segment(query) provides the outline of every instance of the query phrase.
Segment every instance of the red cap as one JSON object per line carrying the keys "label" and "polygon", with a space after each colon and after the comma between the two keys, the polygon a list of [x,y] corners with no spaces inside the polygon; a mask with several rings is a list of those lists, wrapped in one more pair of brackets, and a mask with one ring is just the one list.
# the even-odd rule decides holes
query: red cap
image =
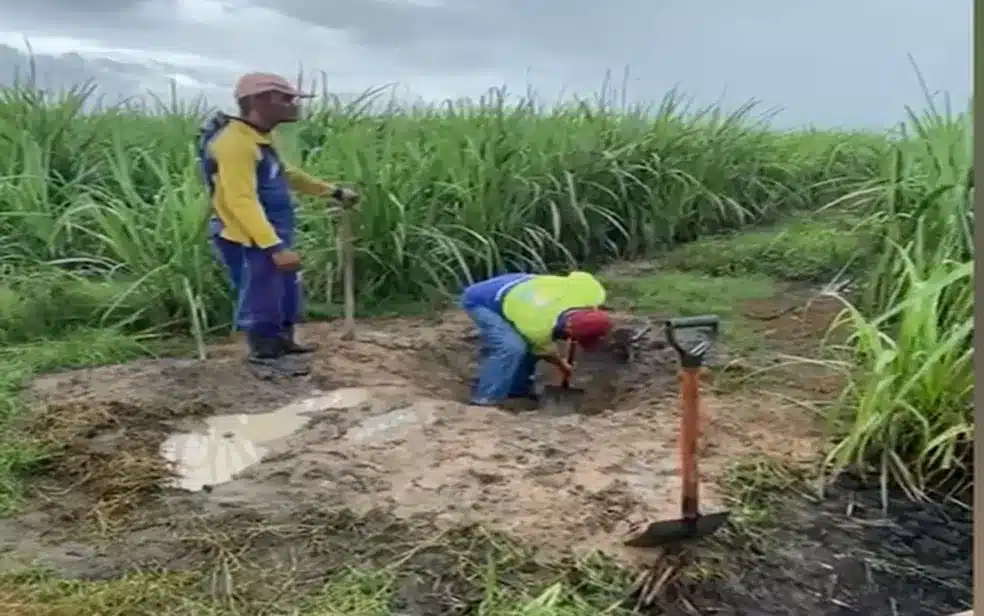
{"label": "red cap", "polygon": [[567,317],[566,323],[571,336],[578,344],[585,348],[592,348],[602,341],[612,328],[612,322],[607,312],[602,310],[579,310],[571,312]]}

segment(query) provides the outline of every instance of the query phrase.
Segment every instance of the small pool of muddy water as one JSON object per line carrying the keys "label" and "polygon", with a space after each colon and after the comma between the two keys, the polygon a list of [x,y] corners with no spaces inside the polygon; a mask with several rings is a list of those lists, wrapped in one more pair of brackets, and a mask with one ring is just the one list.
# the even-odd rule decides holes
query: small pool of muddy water
{"label": "small pool of muddy water", "polygon": [[347,388],[303,398],[266,413],[225,415],[206,417],[190,423],[188,429],[177,432],[167,437],[160,447],[161,456],[172,464],[176,476],[170,485],[184,490],[195,491],[232,480],[237,473],[261,461],[271,450],[269,444],[290,435],[307,426],[318,412],[332,409],[347,408],[368,402],[369,391],[361,388]]}

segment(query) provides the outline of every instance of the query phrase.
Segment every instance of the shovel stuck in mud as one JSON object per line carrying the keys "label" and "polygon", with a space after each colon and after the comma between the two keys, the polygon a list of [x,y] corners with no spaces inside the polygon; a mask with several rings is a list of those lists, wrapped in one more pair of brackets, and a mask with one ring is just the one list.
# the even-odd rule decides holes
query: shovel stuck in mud
{"label": "shovel stuck in mud", "polygon": [[[553,414],[563,415],[579,412],[582,400],[585,393],[584,389],[570,387],[570,376],[565,376],[559,386],[551,385],[546,385],[540,397],[539,408]],[[576,342],[569,341],[566,360],[569,365],[573,365],[576,347]]]}
{"label": "shovel stuck in mud", "polygon": [[[719,320],[717,316],[710,315],[694,317],[670,319],[665,322],[666,341],[679,353],[681,368],[681,424],[679,444],[680,450],[682,492],[681,505],[682,514],[680,519],[652,523],[639,535],[625,542],[628,547],[650,548],[670,546],[686,541],[701,538],[712,534],[725,524],[729,516],[727,511],[702,516],[699,510],[698,448],[699,434],[699,373],[718,333]],[[687,343],[681,343],[678,335],[685,331],[689,332]]]}

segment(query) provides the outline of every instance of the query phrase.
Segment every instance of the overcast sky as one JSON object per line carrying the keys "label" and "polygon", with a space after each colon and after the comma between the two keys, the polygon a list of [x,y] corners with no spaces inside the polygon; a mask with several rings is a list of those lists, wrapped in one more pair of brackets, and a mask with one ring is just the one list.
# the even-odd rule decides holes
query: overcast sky
{"label": "overcast sky", "polygon": [[586,95],[599,91],[608,69],[620,80],[628,66],[628,97],[636,101],[658,100],[674,86],[705,104],[720,99],[736,104],[754,98],[767,107],[784,109],[779,117],[783,124],[873,126],[891,124],[903,117],[905,104],[918,105],[924,100],[908,55],[912,56],[933,90],[950,92],[956,106],[964,108],[971,92],[972,0],[961,0],[499,0],[29,0],[0,0],[0,80],[10,83],[22,62],[25,35],[33,48],[43,84],[55,87],[94,77],[108,95],[167,90],[170,79],[176,80],[183,94],[205,93],[213,102],[226,105],[234,75],[247,70],[271,70],[296,76],[299,66],[326,74],[328,89],[345,93],[394,82],[427,99],[480,95],[487,87],[504,85],[522,94],[530,84],[547,101],[566,93]]}

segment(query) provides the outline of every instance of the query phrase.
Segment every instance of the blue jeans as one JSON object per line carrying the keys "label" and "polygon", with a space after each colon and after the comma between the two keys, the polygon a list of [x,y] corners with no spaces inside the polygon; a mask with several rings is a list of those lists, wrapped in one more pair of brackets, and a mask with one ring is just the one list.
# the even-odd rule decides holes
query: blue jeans
{"label": "blue jeans", "polygon": [[511,397],[524,397],[533,394],[533,382],[537,359],[523,338],[508,321],[494,311],[483,307],[465,307],[466,312],[478,328],[481,346],[479,352],[479,370],[477,380],[472,388],[471,404],[488,406],[500,403]]}
{"label": "blue jeans", "polygon": [[220,237],[213,237],[213,244],[228,273],[230,281],[237,298],[234,319],[236,328],[265,337],[280,337],[300,319],[300,285],[297,272],[285,272],[278,269],[269,254],[264,250],[231,242]]}

